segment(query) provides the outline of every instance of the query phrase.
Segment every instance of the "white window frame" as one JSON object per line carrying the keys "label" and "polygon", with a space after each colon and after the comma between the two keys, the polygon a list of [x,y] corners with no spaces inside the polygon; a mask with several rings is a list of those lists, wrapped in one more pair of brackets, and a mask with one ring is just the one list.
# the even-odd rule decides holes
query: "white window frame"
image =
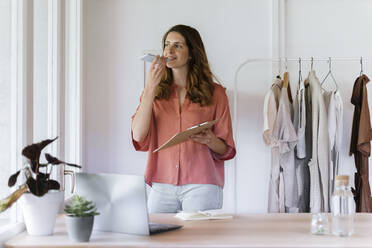
{"label": "white window frame", "polygon": [[[33,64],[32,48],[33,46],[33,0],[11,0],[11,52],[10,59],[11,67],[10,86],[11,116],[10,124],[11,154],[10,159],[11,171],[15,172],[23,166],[23,160],[21,153],[24,146],[32,141],[33,122],[32,118],[33,114],[32,108]],[[0,234],[0,246],[11,237],[24,230],[24,225],[22,222],[22,216],[17,202],[10,208],[10,219],[11,223]]]}
{"label": "white window frame", "polygon": [[[65,84],[63,89],[64,99],[63,107],[65,112],[64,119],[64,127],[65,133],[64,137],[65,141],[64,148],[64,157],[66,161],[81,165],[84,171],[83,145],[84,139],[83,135],[84,117],[84,91],[84,67],[83,52],[84,30],[84,15],[86,3],[85,0],[65,0],[64,8],[65,8],[65,53]],[[65,196],[70,198],[71,194],[70,189],[71,189],[70,180],[66,180],[65,185]],[[76,172],[80,169],[74,168],[67,168],[70,170]]]}
{"label": "white window frame", "polygon": [[66,0],[65,4],[66,14],[66,42],[66,46],[65,92],[65,156],[66,160],[82,165],[84,161],[82,156],[83,146],[83,114],[84,104],[83,65],[83,24],[84,2],[83,0]]}
{"label": "white window frame", "polygon": [[[32,96],[33,82],[33,58],[32,53],[33,49],[33,0],[15,0],[11,2],[11,126],[11,170],[15,172],[23,167],[23,159],[21,155],[24,146],[32,142],[33,126],[33,100]],[[22,217],[20,213],[19,205],[16,203],[11,210],[11,220],[21,221]]]}
{"label": "white window frame", "polygon": [[[48,136],[52,137],[59,136],[59,141],[49,147],[48,151],[57,156],[79,164],[83,163],[82,155],[83,100],[83,22],[84,0],[49,0],[48,5],[48,79],[47,83],[48,91],[47,103],[48,107],[47,127]],[[11,0],[11,7],[11,140],[11,170],[14,172],[22,167],[24,160],[21,154],[23,148],[33,142],[33,4],[33,0]],[[12,225],[6,231],[0,234],[0,246],[9,238],[24,230],[23,218],[17,201],[10,210],[11,220],[16,223]]]}
{"label": "white window frame", "polygon": [[[61,152],[61,147],[64,147],[63,125],[62,121],[64,116],[64,108],[62,108],[61,100],[63,96],[60,92],[63,92],[61,87],[63,72],[62,74],[63,66],[63,57],[62,48],[64,43],[61,37],[63,37],[62,20],[62,7],[65,1],[57,0],[50,0],[47,2],[48,6],[48,25],[47,37],[48,35],[47,70],[48,75],[47,78],[47,138],[54,138],[58,136],[60,138],[55,142],[51,143],[46,149],[46,151],[56,157],[61,158],[63,154],[63,149]],[[63,170],[54,170],[52,177],[57,179],[63,176]],[[62,166],[58,168],[62,168]]]}

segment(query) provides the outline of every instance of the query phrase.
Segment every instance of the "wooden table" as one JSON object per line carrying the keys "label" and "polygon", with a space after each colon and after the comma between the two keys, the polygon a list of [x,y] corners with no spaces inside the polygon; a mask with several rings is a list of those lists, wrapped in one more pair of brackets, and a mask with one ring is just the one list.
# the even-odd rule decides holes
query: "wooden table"
{"label": "wooden table", "polygon": [[58,217],[54,235],[38,237],[34,236],[30,236],[25,232],[13,238],[6,243],[5,247],[158,247],[267,247],[372,247],[372,214],[357,214],[355,224],[355,234],[350,237],[337,237],[330,235],[319,236],[310,234],[310,214],[261,214],[239,215],[229,220],[187,221],[182,221],[175,218],[173,214],[159,214],[150,216],[152,222],[180,224],[185,225],[182,229],[150,236],[141,236],[113,233],[93,232],[90,243],[74,243],[69,240],[66,231],[64,220],[61,215]]}

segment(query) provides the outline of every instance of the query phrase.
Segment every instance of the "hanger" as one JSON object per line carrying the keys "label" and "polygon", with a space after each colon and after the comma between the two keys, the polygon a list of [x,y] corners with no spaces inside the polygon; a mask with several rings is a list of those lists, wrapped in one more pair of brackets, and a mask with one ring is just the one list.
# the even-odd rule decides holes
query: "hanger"
{"label": "hanger", "polygon": [[278,69],[278,73],[276,77],[277,79],[281,79],[281,75],[280,77],[281,73],[281,60],[279,57]]}
{"label": "hanger", "polygon": [[360,65],[361,67],[360,76],[364,75],[363,74],[363,59],[361,56],[360,61]]}
{"label": "hanger", "polygon": [[328,77],[328,76],[332,76],[331,77],[336,87],[336,92],[338,89],[339,88],[337,83],[332,73],[331,66],[331,58],[330,56],[328,61],[329,65],[329,70],[327,74],[323,80],[322,81],[321,86],[322,86]]}
{"label": "hanger", "polygon": [[[314,59],[315,58],[311,57],[311,65],[309,74],[310,76],[310,74],[313,70]],[[309,84],[309,78],[307,77],[304,82],[304,86],[306,86],[306,88]]]}
{"label": "hanger", "polygon": [[285,66],[286,70],[283,76],[283,88],[287,88],[288,87],[289,77],[288,69],[287,58],[285,58]]}

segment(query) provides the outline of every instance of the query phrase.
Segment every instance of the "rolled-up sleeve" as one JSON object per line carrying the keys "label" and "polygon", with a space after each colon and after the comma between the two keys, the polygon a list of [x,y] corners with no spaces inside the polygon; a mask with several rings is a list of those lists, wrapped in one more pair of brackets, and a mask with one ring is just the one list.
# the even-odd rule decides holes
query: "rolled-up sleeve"
{"label": "rolled-up sleeve", "polygon": [[215,160],[228,160],[234,158],[236,153],[235,144],[233,138],[233,134],[232,127],[231,118],[228,99],[226,94],[225,89],[221,88],[219,93],[217,92],[215,100],[217,105],[216,108],[216,114],[215,118],[219,120],[215,125],[212,130],[216,136],[223,140],[227,146],[227,152],[222,155],[216,153],[212,151],[212,155]]}
{"label": "rolled-up sleeve", "polygon": [[[154,122],[153,112],[151,115],[151,118],[149,130],[146,136],[143,140],[139,141],[136,141],[133,137],[133,132],[131,129],[131,133],[132,143],[136,151],[147,151],[149,150],[150,144],[152,141],[152,136],[153,136],[155,131],[154,128],[155,125]],[[133,126],[133,121],[138,111],[140,105],[139,104],[134,115],[132,116],[131,121],[131,122]],[[142,97],[142,96],[141,94],[140,101],[141,103]]]}

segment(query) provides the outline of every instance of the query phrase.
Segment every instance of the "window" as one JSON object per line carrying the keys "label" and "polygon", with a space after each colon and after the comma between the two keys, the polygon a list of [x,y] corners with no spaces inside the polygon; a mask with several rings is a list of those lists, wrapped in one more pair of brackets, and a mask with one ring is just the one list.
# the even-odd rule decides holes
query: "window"
{"label": "window", "polygon": [[[14,191],[16,187],[8,188],[7,183],[10,174],[21,168],[23,161],[21,154],[22,148],[26,145],[47,138],[59,136],[59,143],[50,152],[59,158],[81,164],[82,88],[82,30],[83,0],[36,0],[32,1],[24,0],[0,0],[0,164],[0,199],[4,198]],[[24,224],[14,223],[22,220],[22,215],[17,203],[0,215],[0,245],[11,236],[22,230]]]}
{"label": "window", "polygon": [[[11,61],[10,53],[11,49],[10,45],[11,43],[11,33],[10,29],[11,25],[10,4],[10,0],[0,0],[0,76],[0,168],[1,166],[0,175],[0,197],[3,198],[10,194],[11,190],[8,188],[7,183],[11,170],[10,152],[11,153],[10,147],[11,121],[10,115],[11,103],[10,83],[11,67],[10,69]],[[0,214],[1,223],[10,218],[10,210]]]}

